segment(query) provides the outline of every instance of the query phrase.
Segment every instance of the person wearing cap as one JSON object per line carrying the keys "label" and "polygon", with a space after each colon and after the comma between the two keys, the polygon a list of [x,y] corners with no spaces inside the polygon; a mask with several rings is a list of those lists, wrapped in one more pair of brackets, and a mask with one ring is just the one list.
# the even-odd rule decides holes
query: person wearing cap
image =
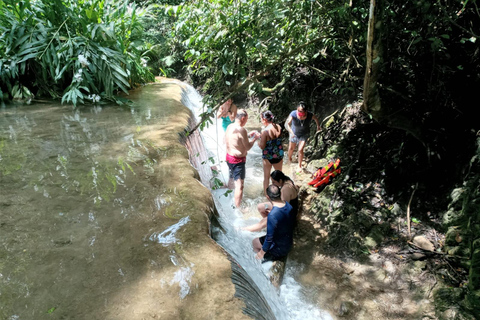
{"label": "person wearing cap", "polygon": [[298,144],[298,171],[302,171],[302,164],[304,156],[304,150],[306,142],[310,135],[310,125],[312,121],[315,121],[317,127],[316,130],[320,132],[320,124],[318,119],[312,112],[308,111],[305,103],[301,101],[298,104],[296,110],[292,111],[288,117],[285,123],[285,127],[289,134],[289,138],[288,159],[291,164],[292,160],[292,155]]}

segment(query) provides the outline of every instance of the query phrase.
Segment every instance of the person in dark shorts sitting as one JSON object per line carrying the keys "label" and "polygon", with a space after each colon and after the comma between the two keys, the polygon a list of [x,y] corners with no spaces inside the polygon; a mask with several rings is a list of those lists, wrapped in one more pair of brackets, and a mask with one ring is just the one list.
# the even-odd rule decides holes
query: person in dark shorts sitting
{"label": "person in dark shorts sitting", "polygon": [[280,260],[287,256],[293,244],[293,234],[295,219],[290,213],[292,207],[288,202],[281,200],[281,192],[279,187],[275,185],[271,185],[267,187],[267,198],[270,200],[273,207],[267,217],[267,233],[265,237],[255,238],[252,242],[253,248],[256,253],[256,258],[268,261]]}
{"label": "person in dark shorts sitting", "polygon": [[[299,188],[295,184],[292,179],[287,176],[281,171],[275,169],[270,175],[273,184],[278,186],[281,190],[281,199],[289,203],[292,207],[290,214],[294,216],[297,220],[299,205],[299,201],[298,194]],[[259,222],[241,229],[244,230],[254,232],[260,231],[267,227],[267,217],[272,208],[271,202],[262,202],[257,205],[257,209],[260,214],[262,218]]]}

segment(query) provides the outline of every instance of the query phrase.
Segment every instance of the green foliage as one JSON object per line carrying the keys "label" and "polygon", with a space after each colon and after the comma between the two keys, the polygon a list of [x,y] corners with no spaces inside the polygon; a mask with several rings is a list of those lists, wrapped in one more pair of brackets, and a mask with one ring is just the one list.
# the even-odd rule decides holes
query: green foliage
{"label": "green foliage", "polygon": [[[304,44],[323,35],[322,17],[318,17],[311,9],[319,6],[309,1],[277,1],[265,0],[261,1],[206,1],[191,3],[178,8],[177,13],[179,22],[176,26],[177,32],[181,38],[186,49],[185,58],[188,63],[188,69],[197,81],[204,83],[205,92],[212,93],[217,97],[229,90],[237,83],[241,83],[257,72],[265,71],[282,57]],[[310,51],[306,50],[294,55],[274,72],[281,76],[283,70],[288,70],[290,66],[298,61],[308,61]],[[251,93],[259,92],[263,88],[259,82],[250,86]]]}
{"label": "green foliage", "polygon": [[95,0],[85,1],[62,0],[44,1],[27,1],[17,2],[9,0],[0,2],[0,83],[0,99],[31,99],[33,95],[40,96],[48,95],[54,98],[62,98],[62,102],[77,104],[89,101],[96,103],[100,98],[120,102],[116,95],[118,91],[126,92],[134,85],[153,80],[153,76],[146,66],[146,61],[142,61],[141,55],[144,49],[141,37],[143,31],[141,20],[142,12],[126,1]]}
{"label": "green foliage", "polygon": [[478,55],[474,53],[479,49],[477,41],[480,34],[475,34],[473,30],[478,30],[479,12],[474,2],[470,1],[438,1],[434,2],[422,1],[413,1],[409,3],[390,2],[386,7],[383,20],[385,31],[384,45],[387,53],[384,71],[385,75],[382,81],[394,94],[386,97],[395,108],[403,108],[407,107],[409,112],[425,112],[424,108],[419,109],[418,105],[425,104],[430,107],[434,103],[437,111],[442,103],[449,100],[465,101],[473,93],[465,92],[466,96],[460,97],[458,91],[464,91],[457,87],[460,83],[454,83],[470,73],[471,81],[460,81],[473,89],[478,83]]}
{"label": "green foliage", "polygon": [[180,1],[146,1],[149,5],[147,9],[147,13],[144,18],[144,26],[145,30],[143,39],[147,50],[144,54],[149,60],[149,65],[155,74],[160,74],[166,77],[179,77],[183,70],[184,62],[183,58],[184,52],[184,48],[177,35],[175,25],[177,21],[176,13],[179,7]]}
{"label": "green foliage", "polygon": [[[291,99],[319,100],[315,95],[333,95],[357,97],[362,83],[366,27],[365,20],[368,14],[368,1],[355,2],[355,5],[336,1],[312,1],[268,0],[254,1],[238,0],[232,1],[210,0],[191,2],[167,7],[157,5],[174,20],[168,20],[163,16],[157,21],[154,29],[161,35],[161,45],[155,47],[161,61],[160,72],[167,77],[184,67],[189,81],[202,88],[206,110],[202,118],[206,120],[227,95],[238,90],[253,96],[271,95],[273,104],[289,103]],[[307,78],[311,87],[303,89],[300,78]],[[313,94],[308,91],[322,87]],[[199,128],[209,125],[204,122]]]}

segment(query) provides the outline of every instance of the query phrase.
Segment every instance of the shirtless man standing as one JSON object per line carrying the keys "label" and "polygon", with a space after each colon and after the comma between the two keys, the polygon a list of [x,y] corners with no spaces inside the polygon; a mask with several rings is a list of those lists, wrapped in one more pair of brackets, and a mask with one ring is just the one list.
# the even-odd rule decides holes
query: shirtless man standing
{"label": "shirtless man standing", "polygon": [[[229,169],[229,181],[228,185],[230,189],[234,184],[234,202],[236,207],[239,208],[243,197],[244,182],[245,176],[245,165],[247,152],[251,149],[255,142],[260,136],[258,132],[252,132],[248,134],[244,127],[248,120],[248,115],[245,109],[239,109],[235,118],[235,122],[228,126],[225,134],[226,142],[226,159]],[[253,134],[253,139],[249,141],[249,136]]]}

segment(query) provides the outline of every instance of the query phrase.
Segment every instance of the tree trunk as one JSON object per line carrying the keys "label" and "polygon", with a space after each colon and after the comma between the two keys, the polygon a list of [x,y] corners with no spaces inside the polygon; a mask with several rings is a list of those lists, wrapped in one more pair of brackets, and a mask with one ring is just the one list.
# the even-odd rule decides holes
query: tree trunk
{"label": "tree trunk", "polygon": [[381,4],[378,4],[376,0],[371,0],[370,4],[366,54],[366,69],[364,81],[364,88],[363,95],[364,101],[362,106],[362,110],[367,113],[372,115],[373,118],[378,121],[382,121],[384,117],[384,113],[382,107],[378,87],[378,81],[381,69],[381,65],[383,61],[381,37],[382,33],[381,9]]}
{"label": "tree trunk", "polygon": [[370,2],[366,54],[366,69],[364,81],[363,99],[364,99],[361,109],[372,117],[376,121],[389,127],[406,131],[418,140],[428,149],[424,139],[421,127],[410,115],[406,114],[399,110],[392,110],[387,106],[382,104],[379,89],[381,82],[381,76],[383,61],[383,51],[382,42],[384,21],[382,21],[384,4],[383,0],[371,0]]}

